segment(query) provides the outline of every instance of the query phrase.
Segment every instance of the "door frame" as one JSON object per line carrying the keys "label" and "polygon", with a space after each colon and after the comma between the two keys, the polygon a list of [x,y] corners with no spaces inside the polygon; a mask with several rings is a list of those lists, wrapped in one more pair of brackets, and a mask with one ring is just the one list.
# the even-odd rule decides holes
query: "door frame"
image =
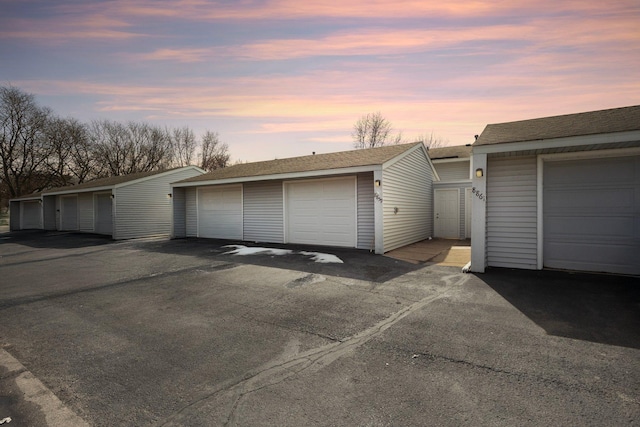
{"label": "door frame", "polygon": [[473,188],[469,187],[465,189],[465,239],[471,239],[472,212],[472,189]]}
{"label": "door frame", "polygon": [[[433,219],[434,223],[434,237],[449,238],[453,238],[460,239],[460,188],[439,188],[434,190],[434,215]],[[456,220],[457,225],[456,230],[455,237],[447,237],[439,236],[438,233],[436,218],[437,219],[439,203],[438,202],[438,192],[445,192],[447,191],[456,192],[456,210],[455,208],[457,222]]]}

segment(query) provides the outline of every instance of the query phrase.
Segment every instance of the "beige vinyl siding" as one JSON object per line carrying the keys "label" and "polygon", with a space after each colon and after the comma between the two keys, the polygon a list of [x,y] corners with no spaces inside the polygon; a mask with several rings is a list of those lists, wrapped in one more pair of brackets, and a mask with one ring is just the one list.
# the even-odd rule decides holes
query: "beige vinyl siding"
{"label": "beige vinyl siding", "polygon": [[56,230],[56,196],[43,196],[43,228],[46,230]]}
{"label": "beige vinyl siding", "polygon": [[486,246],[488,266],[528,269],[537,269],[537,161],[535,155],[525,157],[489,158],[487,165],[487,241]]}
{"label": "beige vinyl siding", "polygon": [[243,189],[243,223],[244,235],[243,240],[259,242],[282,243],[284,239],[283,226],[284,228],[283,211],[283,185],[281,180],[276,181],[252,182],[244,184]]}
{"label": "beige vinyl siding", "polygon": [[94,214],[93,197],[93,193],[78,193],[78,217],[79,231],[86,232],[94,232]]}
{"label": "beige vinyl siding", "polygon": [[373,172],[361,173],[357,175],[357,249],[375,250],[375,229],[374,206],[374,183]]}
{"label": "beige vinyl siding", "polygon": [[[431,218],[433,206],[433,173],[422,150],[415,150],[383,171],[382,181],[383,193],[384,252],[428,238],[433,235],[433,227]],[[398,208],[398,212],[394,214],[394,208]]]}
{"label": "beige vinyl siding", "polygon": [[434,166],[440,178],[440,182],[453,181],[457,181],[470,179],[470,163],[469,159],[464,161],[454,162],[434,163]]}
{"label": "beige vinyl siding", "polygon": [[20,201],[10,202],[10,214],[9,223],[11,231],[17,231],[21,229],[20,218]]}
{"label": "beige vinyl siding", "polygon": [[171,235],[172,209],[171,199],[167,195],[171,192],[170,184],[200,174],[192,169],[186,169],[164,174],[160,174],[144,180],[120,187],[115,190],[116,215],[114,235],[114,239],[125,239],[159,235]]}
{"label": "beige vinyl siding", "polygon": [[185,228],[187,237],[197,237],[198,234],[197,229],[197,187],[186,187],[185,190],[185,203],[186,207]]}
{"label": "beige vinyl siding", "polygon": [[185,188],[174,188],[173,191],[172,203],[173,209],[173,229],[172,236],[175,238],[181,238],[186,237],[186,201]]}

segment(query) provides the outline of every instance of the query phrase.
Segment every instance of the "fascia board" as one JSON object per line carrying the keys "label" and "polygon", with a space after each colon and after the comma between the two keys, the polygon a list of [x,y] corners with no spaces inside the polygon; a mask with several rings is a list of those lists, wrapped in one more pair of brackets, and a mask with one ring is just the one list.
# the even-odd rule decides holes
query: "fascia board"
{"label": "fascia board", "polygon": [[207,173],[202,168],[194,166],[187,167],[176,169],[171,170],[145,177],[121,183],[114,186],[115,189],[143,182],[157,178],[167,176],[176,173],[184,171],[189,169],[193,169],[201,172],[202,173]]}
{"label": "fascia board", "polygon": [[307,178],[315,177],[339,175],[376,171],[382,169],[382,165],[368,165],[363,166],[347,168],[311,171],[290,173],[266,175],[245,177],[230,178],[224,179],[204,181],[182,182],[174,183],[170,184],[172,188],[191,187],[240,183],[273,180],[279,180]]}
{"label": "fascia board", "polygon": [[624,142],[640,141],[640,131],[629,131],[627,132],[622,132],[568,137],[518,142],[473,146],[473,153],[482,154],[492,154],[497,153],[547,149],[599,144],[610,144]]}
{"label": "fascia board", "polygon": [[434,164],[448,163],[463,162],[470,162],[470,157],[466,157],[464,158],[458,158],[438,159],[431,159]]}
{"label": "fascia board", "polygon": [[43,196],[65,195],[70,194],[77,194],[82,193],[102,191],[106,191],[111,190],[116,187],[112,185],[110,186],[106,186],[94,187],[79,189],[71,189],[63,191],[49,192],[43,192]]}

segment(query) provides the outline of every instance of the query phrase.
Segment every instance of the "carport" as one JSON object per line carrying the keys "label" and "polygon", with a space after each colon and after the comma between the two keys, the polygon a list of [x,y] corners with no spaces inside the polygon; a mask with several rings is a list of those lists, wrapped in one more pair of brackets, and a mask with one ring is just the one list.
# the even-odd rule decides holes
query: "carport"
{"label": "carport", "polygon": [[491,125],[487,126],[473,146],[474,179],[472,271],[483,272],[486,266],[532,269],[549,268],[640,275],[640,106],[621,108]]}

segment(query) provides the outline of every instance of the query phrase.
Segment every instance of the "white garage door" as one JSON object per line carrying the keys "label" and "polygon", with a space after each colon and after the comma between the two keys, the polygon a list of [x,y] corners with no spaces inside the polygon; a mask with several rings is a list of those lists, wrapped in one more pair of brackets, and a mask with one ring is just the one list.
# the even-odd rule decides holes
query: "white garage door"
{"label": "white garage door", "polygon": [[544,169],[543,229],[544,233],[543,257],[545,267],[627,274],[640,274],[640,156],[545,162]]}
{"label": "white garage door", "polygon": [[21,225],[21,229],[37,229],[42,228],[41,223],[41,213],[42,215],[41,203],[38,201],[25,201],[21,203],[22,212]]}
{"label": "white garage door", "polygon": [[95,195],[94,203],[95,215],[94,231],[99,234],[112,235],[112,204],[111,193],[99,193]]}
{"label": "white garage door", "polygon": [[204,188],[198,189],[198,237],[210,238],[242,240],[243,236],[242,221],[242,186],[238,185],[227,186]]}
{"label": "white garage door", "polygon": [[61,230],[78,230],[78,217],[77,200],[77,196],[63,196],[60,201],[61,205]]}
{"label": "white garage door", "polygon": [[356,186],[354,177],[347,178],[294,182],[287,183],[286,189],[287,217],[287,243],[295,243],[332,246],[356,247]]}

